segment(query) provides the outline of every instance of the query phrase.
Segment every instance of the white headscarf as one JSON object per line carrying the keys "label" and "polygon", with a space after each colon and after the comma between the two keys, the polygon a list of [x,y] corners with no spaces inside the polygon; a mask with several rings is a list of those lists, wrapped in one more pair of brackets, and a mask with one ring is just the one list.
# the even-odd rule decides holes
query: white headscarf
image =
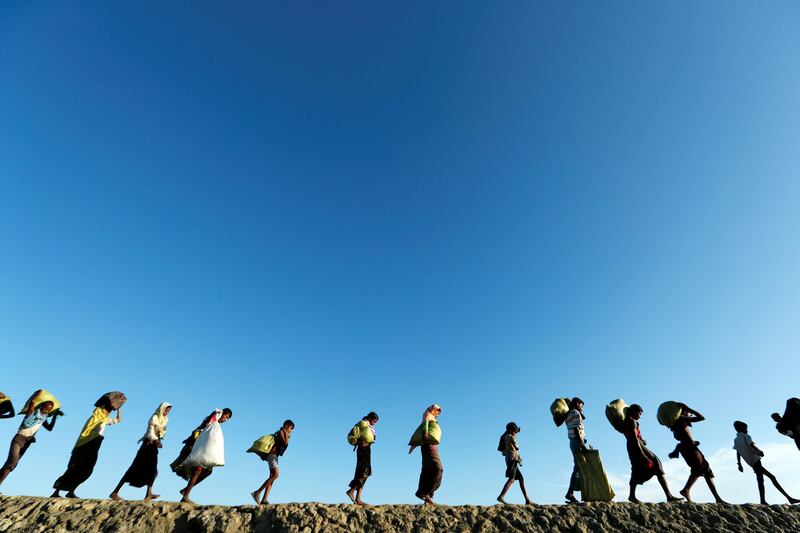
{"label": "white headscarf", "polygon": [[167,402],[162,402],[155,411],[149,420],[147,429],[145,435],[141,438],[139,442],[146,440],[159,440],[163,438],[166,432],[168,420],[168,417],[165,412],[168,407],[171,407],[171,404]]}

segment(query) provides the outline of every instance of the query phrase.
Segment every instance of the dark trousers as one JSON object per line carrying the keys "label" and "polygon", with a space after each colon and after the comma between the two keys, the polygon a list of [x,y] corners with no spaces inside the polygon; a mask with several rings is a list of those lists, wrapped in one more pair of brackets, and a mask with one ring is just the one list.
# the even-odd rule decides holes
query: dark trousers
{"label": "dark trousers", "polygon": [[443,474],[443,467],[438,452],[438,445],[422,445],[420,447],[422,458],[422,469],[420,475],[416,496],[420,498],[428,497],[432,498],[436,490],[440,487]]}
{"label": "dark trousers", "polygon": [[363,446],[359,445],[356,449],[356,456],[357,460],[356,464],[355,473],[352,481],[350,482],[349,487],[353,489],[362,489],[368,478],[372,474],[371,465],[371,446]]}
{"label": "dark trousers", "polygon": [[34,436],[28,437],[18,434],[12,439],[7,460],[6,461],[1,470],[4,475],[7,475],[16,468],[21,458],[25,453],[29,447],[35,440]]}

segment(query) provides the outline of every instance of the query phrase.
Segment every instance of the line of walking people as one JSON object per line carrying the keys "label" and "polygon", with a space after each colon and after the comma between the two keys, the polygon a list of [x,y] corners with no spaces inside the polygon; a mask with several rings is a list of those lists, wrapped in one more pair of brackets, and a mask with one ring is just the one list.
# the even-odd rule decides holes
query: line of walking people
{"label": "line of walking people", "polygon": [[[624,435],[631,466],[629,501],[637,504],[636,488],[656,476],[668,502],[691,501],[691,489],[698,479],[704,478],[717,502],[724,503],[713,481],[714,473],[688,428],[705,419],[702,414],[682,403],[666,402],[658,410],[658,421],[669,428],[678,442],[670,458],[682,457],[690,469],[689,479],[678,497],[670,491],[660,460],[647,446],[638,424],[645,411],[637,404],[627,405],[620,399],[606,406],[606,414],[613,427]],[[599,459],[599,453],[588,446],[585,427],[584,402],[577,398],[557,399],[550,408],[557,427],[565,424],[574,465],[565,499],[568,504],[578,502],[574,492],[580,492],[583,501],[611,501],[614,495]],[[53,484],[53,497],[59,497],[64,490],[67,497],[76,498],[75,490],[91,476],[104,438],[105,427],[122,422],[121,410],[127,399],[122,392],[109,392],[99,398],[91,415],[84,424],[72,450],[66,470]],[[214,468],[224,466],[224,439],[221,426],[233,416],[231,408],[214,409],[186,438],[177,457],[170,465],[172,471],[188,482],[180,492],[181,502],[192,503],[190,496],[193,489],[212,474]],[[149,419],[134,459],[109,496],[114,500],[121,500],[120,491],[125,484],[146,489],[145,501],[161,497],[152,491],[158,472],[158,457],[166,431],[172,404],[163,401]],[[434,505],[434,495],[442,483],[443,468],[438,448],[443,434],[438,422],[443,408],[434,403],[424,410],[422,420],[409,441],[409,454],[420,447],[422,464],[416,496],[426,505]],[[51,432],[62,414],[60,401],[47,391],[38,389],[26,402],[20,413],[23,419],[11,443],[7,460],[0,470],[0,485],[16,467],[42,427]],[[349,431],[346,439],[356,453],[356,469],[345,493],[352,504],[363,505],[362,492],[372,472],[371,449],[377,438],[378,413],[370,412]],[[270,492],[279,475],[279,460],[288,448],[296,423],[286,419],[276,432],[262,436],[247,450],[267,463],[268,477],[251,495],[256,504],[267,505]],[[514,483],[518,481],[526,504],[532,503],[525,486],[520,448],[516,437],[522,429],[514,422],[508,422],[497,447],[506,461],[505,482],[497,499],[501,504]],[[752,441],[743,422],[734,422],[738,469],[742,471],[742,458],[756,473],[761,504],[765,503],[764,476],[792,503],[800,502],[786,493],[777,480],[760,462],[764,454]],[[791,398],[784,415],[774,414],[780,432],[796,440],[800,434],[800,400]],[[12,418],[15,411],[9,398],[0,393],[0,418]]]}

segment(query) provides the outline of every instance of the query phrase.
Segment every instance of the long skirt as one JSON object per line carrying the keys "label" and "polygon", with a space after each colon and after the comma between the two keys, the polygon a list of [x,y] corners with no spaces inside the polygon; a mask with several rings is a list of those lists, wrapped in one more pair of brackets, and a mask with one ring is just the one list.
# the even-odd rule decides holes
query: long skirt
{"label": "long skirt", "polygon": [[68,465],[67,469],[64,474],[55,481],[53,488],[59,490],[73,491],[90,477],[92,473],[98,457],[98,453],[103,440],[103,436],[99,436],[86,443],[73,449]]}
{"label": "long skirt", "polygon": [[438,452],[438,445],[424,445],[420,446],[422,458],[422,467],[419,479],[418,489],[415,495],[420,498],[428,497],[432,498],[436,490],[440,487],[443,474],[443,467]]}
{"label": "long skirt", "polygon": [[357,460],[356,464],[355,473],[352,481],[350,482],[349,487],[353,489],[362,489],[369,476],[372,474],[371,465],[371,446],[358,446],[356,449],[356,456]]}
{"label": "long skirt", "polygon": [[[642,443],[641,449],[646,457],[642,457],[636,441],[628,443],[627,448],[628,453],[631,463],[631,476],[630,483],[640,485],[651,479],[654,475],[664,475],[663,466],[657,456]],[[652,466],[648,466],[648,459],[652,462]]]}
{"label": "long skirt", "polygon": [[134,487],[140,488],[153,485],[158,473],[157,469],[158,459],[158,446],[157,441],[144,441],[141,445],[133,461],[123,477],[123,481]]}

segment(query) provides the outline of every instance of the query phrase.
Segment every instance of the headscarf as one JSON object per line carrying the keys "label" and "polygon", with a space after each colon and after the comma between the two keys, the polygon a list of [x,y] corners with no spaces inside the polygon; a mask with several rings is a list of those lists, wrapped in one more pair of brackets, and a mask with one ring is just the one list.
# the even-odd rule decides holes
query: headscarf
{"label": "headscarf", "polygon": [[110,412],[101,407],[96,407],[91,415],[84,425],[82,430],[74,447],[75,448],[83,445],[100,436],[100,431]]}
{"label": "headscarf", "polygon": [[441,407],[436,404],[431,404],[433,405],[429,406],[423,414],[422,422],[424,423],[428,421],[434,420],[438,417],[438,413],[434,415],[434,411],[441,411]]}
{"label": "headscarf", "polygon": [[171,404],[165,401],[160,404],[149,421],[148,422],[148,426],[145,435],[138,441],[140,442],[144,441],[148,436],[150,432],[150,427],[152,424],[155,436],[159,439],[163,438],[166,432],[168,420],[168,416],[165,414],[165,410],[169,407],[171,407]]}

